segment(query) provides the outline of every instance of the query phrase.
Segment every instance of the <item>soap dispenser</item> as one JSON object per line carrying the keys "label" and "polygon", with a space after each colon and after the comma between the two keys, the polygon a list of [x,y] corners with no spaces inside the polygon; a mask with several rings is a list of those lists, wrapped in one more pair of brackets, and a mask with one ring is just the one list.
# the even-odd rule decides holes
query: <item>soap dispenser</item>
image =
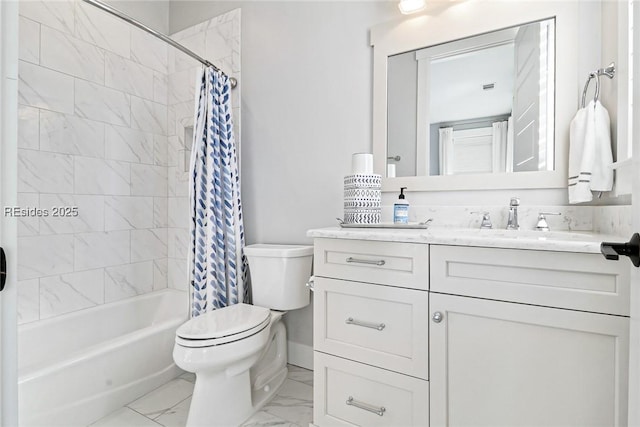
{"label": "soap dispenser", "polygon": [[408,224],[409,203],[405,198],[404,191],[408,187],[401,187],[401,191],[397,201],[394,205],[393,212],[393,222],[396,224]]}

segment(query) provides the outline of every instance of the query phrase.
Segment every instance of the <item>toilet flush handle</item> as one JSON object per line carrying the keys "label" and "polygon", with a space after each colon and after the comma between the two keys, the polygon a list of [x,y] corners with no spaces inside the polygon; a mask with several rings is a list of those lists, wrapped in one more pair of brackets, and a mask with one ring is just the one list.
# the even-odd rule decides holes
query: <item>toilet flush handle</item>
{"label": "toilet flush handle", "polygon": [[314,282],[315,278],[314,276],[310,276],[310,277],[306,283],[305,287],[309,288],[310,291],[315,292],[314,286]]}

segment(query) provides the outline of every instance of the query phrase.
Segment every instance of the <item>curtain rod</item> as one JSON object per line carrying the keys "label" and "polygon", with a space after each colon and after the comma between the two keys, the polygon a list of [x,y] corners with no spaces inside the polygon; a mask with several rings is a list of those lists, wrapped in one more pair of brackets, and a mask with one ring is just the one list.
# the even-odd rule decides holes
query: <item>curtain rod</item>
{"label": "curtain rod", "polygon": [[492,122],[503,121],[508,119],[512,115],[507,113],[505,114],[497,115],[482,117],[471,119],[457,120],[437,123],[438,127],[441,128],[461,126],[471,125]]}
{"label": "curtain rod", "polygon": [[[202,63],[206,66],[214,68],[217,71],[221,71],[218,67],[172,39],[165,35],[145,25],[129,16],[110,6],[98,0],[83,0],[83,1],[96,7],[121,19],[156,37]],[[237,86],[237,79],[231,76],[229,79],[231,87],[234,88]]]}

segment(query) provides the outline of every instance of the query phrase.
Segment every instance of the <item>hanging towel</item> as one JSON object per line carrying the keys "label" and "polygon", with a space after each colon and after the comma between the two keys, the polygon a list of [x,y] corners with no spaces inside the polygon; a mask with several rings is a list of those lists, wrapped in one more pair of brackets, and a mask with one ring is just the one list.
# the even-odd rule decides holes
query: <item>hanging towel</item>
{"label": "hanging towel", "polygon": [[595,144],[595,155],[596,159],[593,165],[591,183],[591,190],[599,192],[612,191],[614,180],[612,146],[610,131],[610,117],[606,108],[598,101],[596,101],[594,110]]}
{"label": "hanging towel", "polygon": [[570,130],[569,173],[568,185],[569,203],[573,204],[592,201],[592,191],[611,191],[613,184],[612,156],[610,132],[610,119],[607,111],[599,101],[591,101],[586,107],[579,109],[571,123]]}

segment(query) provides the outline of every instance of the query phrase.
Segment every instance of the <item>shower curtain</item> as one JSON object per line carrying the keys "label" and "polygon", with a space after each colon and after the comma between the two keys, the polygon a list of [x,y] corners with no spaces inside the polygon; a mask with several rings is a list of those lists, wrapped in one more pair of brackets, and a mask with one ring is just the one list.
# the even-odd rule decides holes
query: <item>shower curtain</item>
{"label": "shower curtain", "polygon": [[231,89],[229,79],[225,74],[205,66],[200,74],[198,94],[190,168],[190,206],[191,210],[189,267],[191,290],[191,313],[192,317],[226,306],[248,301],[248,289],[246,285],[247,263],[243,253],[244,239],[242,209],[240,197],[240,183],[230,101]]}

